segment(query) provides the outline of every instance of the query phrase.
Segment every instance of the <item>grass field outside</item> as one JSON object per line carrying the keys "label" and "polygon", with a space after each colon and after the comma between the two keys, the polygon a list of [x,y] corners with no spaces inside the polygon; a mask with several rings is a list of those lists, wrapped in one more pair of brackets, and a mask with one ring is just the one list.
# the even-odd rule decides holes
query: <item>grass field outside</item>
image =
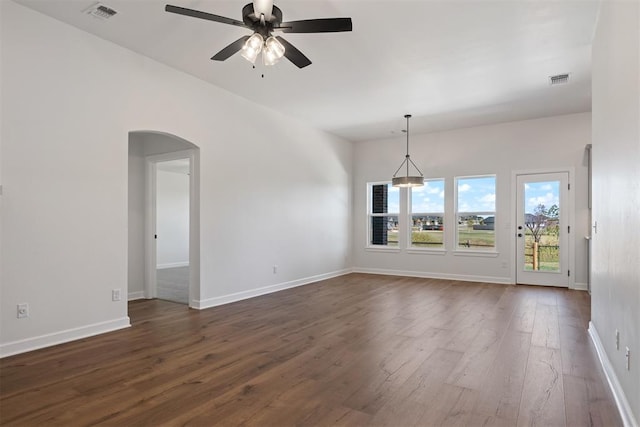
{"label": "grass field outside", "polygon": [[[458,229],[458,247],[463,248],[486,250],[495,248],[495,230],[473,230],[473,228],[466,225],[460,225]],[[560,267],[559,258],[559,240],[557,234],[552,231],[541,236],[538,249],[539,271],[559,271]],[[436,247],[443,246],[444,242],[444,230],[421,230],[414,226],[411,233],[411,245],[414,247]],[[525,236],[525,264],[524,269],[528,271],[533,271],[533,238],[528,231]],[[387,246],[394,247],[398,247],[398,230],[394,228],[390,228],[387,233]]]}
{"label": "grass field outside", "polygon": [[[551,229],[541,235],[538,244],[538,269],[535,271],[543,271],[556,272],[560,271],[560,262],[559,257],[560,255],[559,240],[557,233],[557,229]],[[528,229],[525,238],[525,262],[524,269],[527,271],[534,271],[533,264],[534,239]]]}
{"label": "grass field outside", "polygon": [[473,227],[466,224],[458,226],[458,248],[480,249],[484,250],[495,248],[495,230],[474,230]]}

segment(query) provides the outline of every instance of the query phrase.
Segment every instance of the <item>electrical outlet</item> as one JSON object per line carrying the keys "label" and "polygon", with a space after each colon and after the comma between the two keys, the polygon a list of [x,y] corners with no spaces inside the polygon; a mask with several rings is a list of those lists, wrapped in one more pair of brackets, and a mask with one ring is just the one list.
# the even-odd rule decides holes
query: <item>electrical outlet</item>
{"label": "electrical outlet", "polygon": [[620,341],[619,332],[616,328],[615,333],[615,340],[616,350],[619,350],[620,348]]}
{"label": "electrical outlet", "polygon": [[29,316],[29,307],[28,303],[17,304],[17,318],[28,318]]}
{"label": "electrical outlet", "polygon": [[273,265],[273,274],[277,274],[278,267],[277,265]]}
{"label": "electrical outlet", "polygon": [[629,347],[626,347],[625,358],[626,356],[626,369],[629,370],[630,370],[630,351]]}
{"label": "electrical outlet", "polygon": [[113,289],[112,292],[112,301],[120,301],[121,299],[121,290],[119,289]]}

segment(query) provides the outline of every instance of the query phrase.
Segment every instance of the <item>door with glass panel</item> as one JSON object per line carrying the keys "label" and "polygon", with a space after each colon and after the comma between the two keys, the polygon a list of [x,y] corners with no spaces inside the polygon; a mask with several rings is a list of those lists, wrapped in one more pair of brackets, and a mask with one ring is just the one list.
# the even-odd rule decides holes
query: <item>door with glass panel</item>
{"label": "door with glass panel", "polygon": [[568,172],[560,173],[530,174],[517,176],[517,205],[516,234],[517,256],[516,283],[525,284],[569,287],[568,248],[568,237],[570,230],[568,220]]}

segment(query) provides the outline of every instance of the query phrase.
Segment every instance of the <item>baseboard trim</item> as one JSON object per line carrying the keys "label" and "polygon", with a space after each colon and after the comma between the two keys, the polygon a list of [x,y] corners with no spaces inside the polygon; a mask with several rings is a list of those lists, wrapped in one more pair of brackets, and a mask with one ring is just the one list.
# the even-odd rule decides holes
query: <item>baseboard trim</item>
{"label": "baseboard trim", "polygon": [[595,326],[592,322],[589,322],[588,332],[594,345],[604,372],[611,390],[625,427],[638,427],[638,424],[635,419],[632,410],[611,363],[606,353],[603,345]]}
{"label": "baseboard trim", "polygon": [[244,291],[218,297],[201,300],[193,300],[191,307],[197,309],[204,309],[226,304],[276,292],[283,290],[301,286],[351,273],[352,269],[344,269],[336,271],[291,281]]}
{"label": "baseboard trim", "polygon": [[570,286],[570,289],[575,290],[588,291],[588,284],[586,283],[581,283],[575,282],[571,288]]}
{"label": "baseboard trim", "polygon": [[156,266],[156,269],[164,269],[182,267],[188,267],[189,265],[189,261],[185,261],[187,262],[182,262],[170,263],[160,264]]}
{"label": "baseboard trim", "polygon": [[130,320],[128,316],[122,318],[79,327],[26,339],[15,341],[0,345],[0,358],[6,357],[35,350],[60,344],[125,328],[130,327]]}
{"label": "baseboard trim", "polygon": [[160,270],[164,270],[166,268],[187,267],[189,267],[189,261],[185,261],[181,262],[169,262],[165,264],[160,264],[156,265],[156,269]]}
{"label": "baseboard trim", "polygon": [[512,284],[510,277],[481,276],[474,276],[454,274],[423,272],[400,270],[368,268],[361,268],[357,267],[353,269],[353,273],[361,273],[387,275],[413,277],[426,278],[461,281],[506,284]]}
{"label": "baseboard trim", "polygon": [[128,301],[143,299],[145,298],[144,291],[137,291],[135,292],[129,292],[128,295]]}

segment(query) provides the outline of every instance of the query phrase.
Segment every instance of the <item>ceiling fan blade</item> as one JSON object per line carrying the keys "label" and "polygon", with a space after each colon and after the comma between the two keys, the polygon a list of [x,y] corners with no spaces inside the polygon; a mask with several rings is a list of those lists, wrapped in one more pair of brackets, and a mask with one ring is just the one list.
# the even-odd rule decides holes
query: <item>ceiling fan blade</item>
{"label": "ceiling fan blade", "polygon": [[334,32],[352,31],[352,23],[351,18],[328,18],[324,19],[315,19],[295,21],[285,22],[282,23],[277,27],[287,33],[311,33]]}
{"label": "ceiling fan blade", "polygon": [[305,55],[294,46],[290,43],[280,36],[276,36],[276,39],[285,47],[285,51],[284,56],[299,68],[304,68],[312,63]]}
{"label": "ceiling fan blade", "polygon": [[232,25],[239,26],[245,28],[249,28],[244,22],[230,18],[225,17],[191,9],[170,5],[165,5],[165,11],[177,14],[208,20],[222,23]]}
{"label": "ceiling fan blade", "polygon": [[273,7],[273,0],[253,0],[254,14],[259,18],[263,13],[267,22],[271,20],[272,11]]}
{"label": "ceiling fan blade", "polygon": [[217,53],[211,58],[212,60],[223,61],[227,59],[237,52],[241,50],[245,43],[251,36],[246,35],[248,36],[244,36],[228,45]]}

